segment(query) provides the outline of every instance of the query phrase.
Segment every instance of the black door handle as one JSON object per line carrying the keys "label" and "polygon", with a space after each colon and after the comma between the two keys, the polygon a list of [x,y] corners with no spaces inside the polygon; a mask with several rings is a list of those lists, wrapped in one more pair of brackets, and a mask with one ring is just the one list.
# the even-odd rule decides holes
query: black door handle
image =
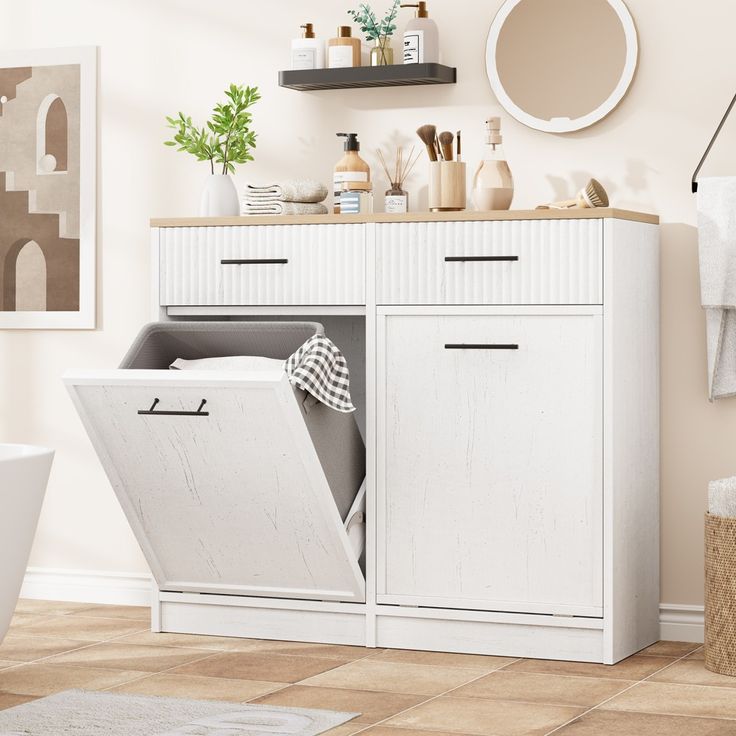
{"label": "black door handle", "polygon": [[444,260],[447,262],[512,262],[520,260],[518,255],[500,255],[498,256],[446,256]]}
{"label": "black door handle", "polygon": [[202,399],[197,411],[174,411],[156,410],[155,408],[159,402],[159,398],[155,398],[151,406],[148,410],[138,410],[138,415],[171,416],[188,416],[205,417],[209,416],[209,412],[201,410],[207,402],[206,399]]}
{"label": "black door handle", "polygon": [[283,258],[278,258],[268,259],[262,258],[264,259],[223,259],[220,261],[221,265],[255,265],[278,264],[287,264],[289,259]]}
{"label": "black door handle", "polygon": [[477,344],[455,343],[444,344],[445,349],[452,350],[519,350],[519,344],[503,344],[491,343]]}

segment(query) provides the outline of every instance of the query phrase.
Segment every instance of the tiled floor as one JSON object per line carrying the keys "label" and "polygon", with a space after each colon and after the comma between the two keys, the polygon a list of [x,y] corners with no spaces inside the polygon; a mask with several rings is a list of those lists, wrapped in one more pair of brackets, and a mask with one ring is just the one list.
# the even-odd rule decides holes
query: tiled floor
{"label": "tiled floor", "polygon": [[9,633],[0,647],[0,710],[65,689],[79,688],[131,693],[358,711],[360,717],[328,733],[336,736],[528,736],[736,736],[736,679],[716,675],[704,669],[702,651],[697,645],[664,641],[614,666],[482,656],[367,649],[352,647],[149,633],[149,609],[21,600]]}

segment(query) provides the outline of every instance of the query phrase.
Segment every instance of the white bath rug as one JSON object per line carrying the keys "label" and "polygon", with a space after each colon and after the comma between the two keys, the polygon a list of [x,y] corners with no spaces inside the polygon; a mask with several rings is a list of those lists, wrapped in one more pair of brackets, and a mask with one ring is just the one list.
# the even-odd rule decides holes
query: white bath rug
{"label": "white bath rug", "polygon": [[360,714],[321,710],[181,699],[70,690],[8,709],[0,712],[0,736],[147,736],[316,736],[350,720]]}

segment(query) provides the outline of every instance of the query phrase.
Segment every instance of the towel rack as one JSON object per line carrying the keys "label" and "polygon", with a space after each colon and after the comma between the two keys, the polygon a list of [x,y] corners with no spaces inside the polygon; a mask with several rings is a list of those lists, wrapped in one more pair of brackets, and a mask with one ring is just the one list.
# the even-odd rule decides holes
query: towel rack
{"label": "towel rack", "polygon": [[735,94],[727,109],[716,130],[707,147],[694,172],[692,178],[691,187],[692,185],[692,193],[696,193],[698,190],[698,183],[696,178],[701,168],[712,148],[725,123],[736,103],[736,96]]}

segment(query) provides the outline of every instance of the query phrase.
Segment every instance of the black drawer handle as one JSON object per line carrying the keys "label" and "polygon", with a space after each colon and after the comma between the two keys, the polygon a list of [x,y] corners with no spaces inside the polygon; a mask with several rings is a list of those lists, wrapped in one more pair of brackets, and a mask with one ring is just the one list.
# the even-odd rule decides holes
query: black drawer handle
{"label": "black drawer handle", "polygon": [[172,411],[156,410],[155,408],[159,402],[159,398],[155,398],[149,410],[138,410],[138,415],[171,416],[188,416],[205,417],[209,416],[209,412],[201,410],[207,402],[206,399],[202,399],[197,411]]}
{"label": "black drawer handle", "polygon": [[444,260],[447,262],[512,262],[519,261],[519,256],[513,255],[509,255],[505,256],[502,255],[498,256],[446,256]]}
{"label": "black drawer handle", "polygon": [[496,344],[494,343],[484,344],[449,343],[451,344],[445,344],[445,349],[452,350],[519,350],[519,344]]}
{"label": "black drawer handle", "polygon": [[287,264],[289,259],[283,258],[276,258],[274,259],[223,259],[220,261],[221,265],[260,265]]}

